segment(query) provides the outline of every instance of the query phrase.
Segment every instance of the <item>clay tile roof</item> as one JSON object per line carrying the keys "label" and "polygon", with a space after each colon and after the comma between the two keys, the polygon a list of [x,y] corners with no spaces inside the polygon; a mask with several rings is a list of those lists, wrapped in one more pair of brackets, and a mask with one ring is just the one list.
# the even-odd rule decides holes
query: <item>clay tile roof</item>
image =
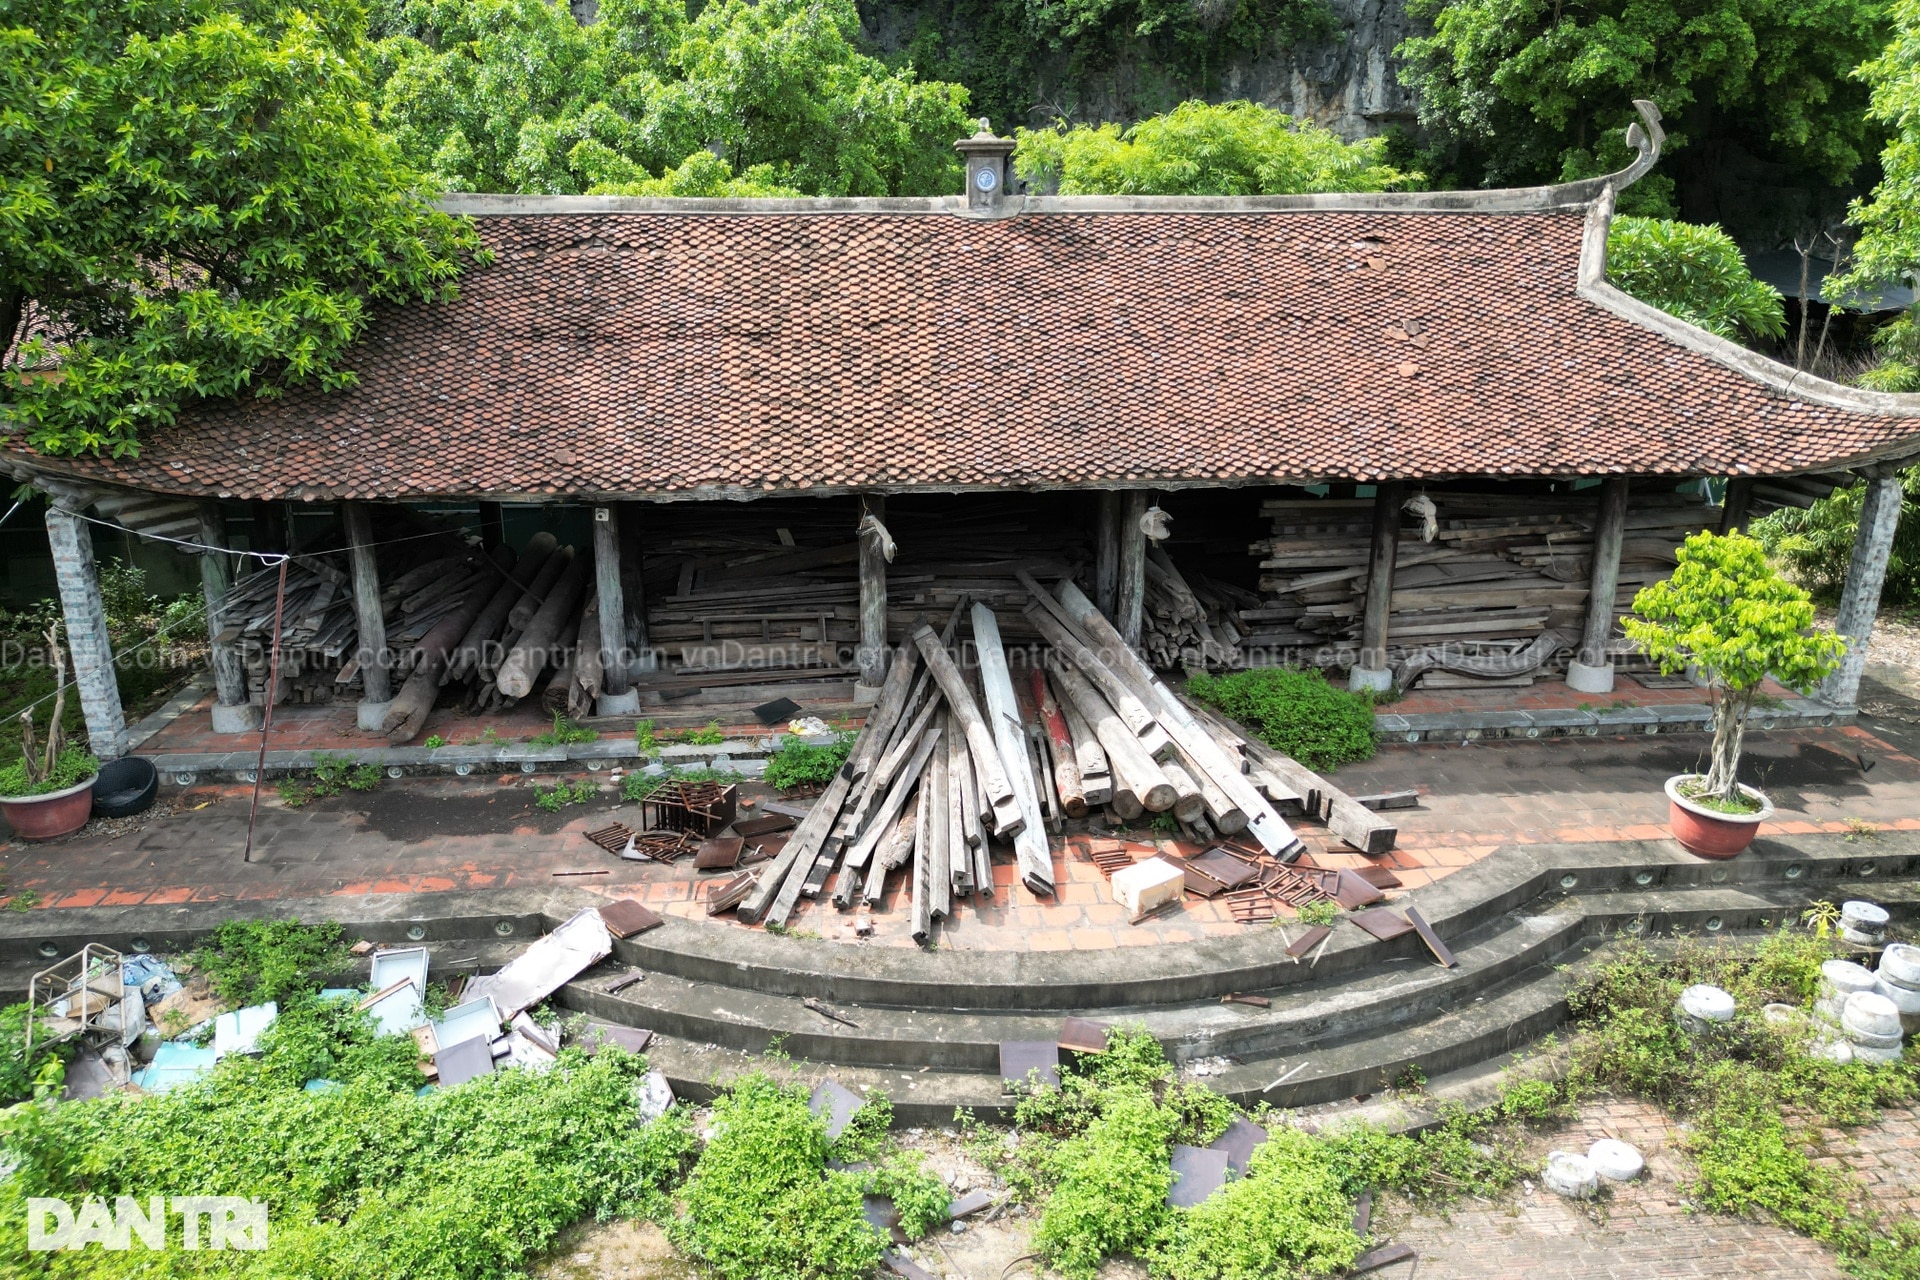
{"label": "clay tile roof", "polygon": [[515,214],[477,220],[497,262],[466,277],[457,302],[380,310],[351,360],[357,387],[203,404],[148,439],[138,459],[16,460],[44,470],[179,494],[266,498],[738,494],[783,489],[1232,484],[1473,474],[1786,473],[1880,457],[1920,435],[1920,419],[1790,394],[1578,290],[1584,209],[1470,213],[1447,209],[1206,211],[1169,201],[1164,211],[1054,211],[996,220],[889,211]]}

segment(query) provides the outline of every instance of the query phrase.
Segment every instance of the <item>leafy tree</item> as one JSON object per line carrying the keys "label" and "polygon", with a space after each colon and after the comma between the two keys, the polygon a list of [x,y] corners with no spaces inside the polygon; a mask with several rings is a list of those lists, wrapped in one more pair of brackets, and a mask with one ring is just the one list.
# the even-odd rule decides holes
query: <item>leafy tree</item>
{"label": "leafy tree", "polygon": [[1019,175],[1034,185],[1068,194],[1116,193],[1133,194],[1231,195],[1386,190],[1406,185],[1418,175],[1406,175],[1383,162],[1384,139],[1346,143],[1324,128],[1244,100],[1217,105],[1192,101],[1123,130],[1115,124],[1018,130],[1015,160]]}
{"label": "leafy tree", "polygon": [[[1834,599],[1842,588],[1856,537],[1865,491],[1864,484],[1857,484],[1836,490],[1805,509],[1788,507],[1773,511],[1753,524],[1753,535],[1760,539],[1767,552],[1819,597]],[[1882,594],[1883,605],[1905,605],[1920,599],[1920,468],[1909,468],[1901,473],[1903,492],[1902,513],[1892,548]]]}
{"label": "leafy tree", "polygon": [[137,4],[68,4],[55,0],[0,0],[0,358],[11,357],[0,391],[0,413],[24,425],[30,443],[51,453],[136,452],[141,431],[170,422],[188,398],[277,393],[292,383],[348,384],[345,351],[362,330],[369,301],[402,302],[446,297],[478,239],[468,225],[422,206],[419,176],[373,127],[363,102],[361,13],[351,0],[319,0],[298,8],[278,0],[151,0]]}
{"label": "leafy tree", "polygon": [[1704,795],[1725,804],[1745,808],[1736,780],[1747,715],[1755,703],[1762,682],[1770,675],[1790,689],[1807,694],[1838,665],[1846,642],[1832,631],[1811,631],[1815,611],[1807,593],[1784,579],[1768,562],[1761,542],[1741,533],[1722,535],[1704,531],[1690,536],[1678,551],[1678,566],[1669,578],[1641,589],[1633,600],[1634,613],[1623,620],[1625,634],[1669,675],[1693,666],[1710,681],[1714,733]]}
{"label": "leafy tree", "polygon": [[593,25],[580,27],[565,6],[540,0],[390,0],[373,21],[379,35],[379,118],[407,155],[449,189],[557,193],[898,195],[956,191],[961,167],[951,143],[970,131],[965,89],[888,68],[858,50],[859,21],[851,0],[723,0],[689,21],[677,0],[605,0]]}
{"label": "leafy tree", "polygon": [[1775,289],[1752,275],[1738,247],[1720,227],[1623,215],[1614,219],[1608,239],[1608,278],[1621,289],[1692,324],[1724,338],[1779,338],[1786,330],[1782,295]]}
{"label": "leafy tree", "polygon": [[1625,193],[1629,212],[1712,217],[1711,195],[1690,194],[1676,204],[1675,173],[1689,181],[1736,162],[1739,150],[1777,166],[1773,180],[1816,187],[1844,183],[1876,145],[1873,128],[1864,115],[1864,94],[1848,73],[1881,44],[1886,0],[1684,0],[1652,4],[1633,0],[1408,0],[1410,15],[1433,23],[1433,32],[1402,43],[1403,81],[1419,94],[1422,123],[1462,145],[1461,170],[1469,182],[1497,185],[1582,178],[1622,167],[1631,157],[1622,137],[1636,96],[1655,100],[1667,118],[1670,153],[1695,148]]}
{"label": "leafy tree", "polygon": [[[1855,203],[1852,219],[1861,229],[1848,282],[1868,290],[1879,282],[1920,276],[1920,0],[1896,0],[1893,6],[1894,36],[1882,54],[1859,68],[1857,75],[1871,87],[1870,114],[1893,131],[1880,159],[1882,175],[1869,200]],[[1920,391],[1920,311],[1912,310],[1875,334],[1883,362],[1866,377],[1869,384],[1888,391]]]}

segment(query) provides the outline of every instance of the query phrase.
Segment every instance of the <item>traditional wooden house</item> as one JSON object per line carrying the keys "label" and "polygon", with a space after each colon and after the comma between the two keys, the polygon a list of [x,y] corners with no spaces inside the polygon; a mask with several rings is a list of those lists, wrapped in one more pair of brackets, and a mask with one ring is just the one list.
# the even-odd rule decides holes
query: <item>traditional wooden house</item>
{"label": "traditional wooden house", "polygon": [[[1378,687],[1390,678],[1397,570],[1408,575],[1409,500],[1467,482],[1509,485],[1511,529],[1543,510],[1576,511],[1581,553],[1538,590],[1574,589],[1569,680],[1584,691],[1610,688],[1622,549],[1632,550],[1639,493],[1669,499],[1686,481],[1725,481],[1724,505],[1698,519],[1741,525],[1757,503],[1797,500],[1862,475],[1870,487],[1839,620],[1855,651],[1825,696],[1851,705],[1901,500],[1893,469],[1920,454],[1920,396],[1872,393],[1807,376],[1632,299],[1606,281],[1607,232],[1618,195],[1658,160],[1659,114],[1644,103],[1630,168],[1584,182],[1521,190],[1232,198],[1030,196],[1009,191],[1011,142],[983,133],[965,141],[966,195],[931,199],[694,200],[466,195],[444,205],[474,218],[496,261],[465,279],[458,301],[380,310],[353,359],[356,387],[196,405],[127,459],[47,457],[10,443],[4,466],[52,497],[47,517],[88,725],[97,752],[113,756],[125,735],[83,515],[90,510],[221,546],[221,511],[239,503],[339,504],[350,555],[365,724],[377,724],[393,690],[369,504],[575,503],[592,509],[592,620],[605,650],[602,712],[636,708],[628,650],[645,646],[634,533],[649,504],[741,504],[806,494],[852,499],[846,523],[929,494],[1084,493],[1041,521],[1085,511],[1092,587],[1128,637],[1139,637],[1151,573],[1149,495],[1274,488],[1272,513],[1333,488],[1331,506],[1263,550],[1284,569],[1297,541],[1325,536],[1366,554],[1340,571],[1354,685]],[[886,663],[888,578],[884,525],[860,543],[855,620],[860,684],[877,686]],[[233,731],[255,724],[242,662],[215,620],[216,723]],[[206,556],[209,597],[225,591],[219,556]],[[1284,628],[1315,620],[1298,599]]]}

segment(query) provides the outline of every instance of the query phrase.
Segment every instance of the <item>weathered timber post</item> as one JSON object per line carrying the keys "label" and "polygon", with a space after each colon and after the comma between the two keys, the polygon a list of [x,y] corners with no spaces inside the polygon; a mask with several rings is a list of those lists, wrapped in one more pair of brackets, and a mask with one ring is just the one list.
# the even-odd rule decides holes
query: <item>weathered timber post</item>
{"label": "weathered timber post", "polygon": [[1119,544],[1120,494],[1111,490],[1102,490],[1097,497],[1094,599],[1097,607],[1110,618],[1114,616],[1119,568]]}
{"label": "weathered timber post", "polygon": [[1371,536],[1368,579],[1364,600],[1359,660],[1349,668],[1349,688],[1355,691],[1385,691],[1391,687],[1392,675],[1387,663],[1386,650],[1400,527],[1400,509],[1405,497],[1403,482],[1383,482],[1376,487]]}
{"label": "weathered timber post", "polygon": [[634,660],[629,670],[653,671],[657,664],[649,641],[646,622],[646,601],[643,575],[642,504],[635,502],[619,503],[623,595],[626,612],[626,635]]}
{"label": "weathered timber post", "polygon": [[1734,532],[1745,532],[1751,519],[1751,503],[1754,480],[1749,477],[1731,477],[1727,479],[1723,501],[1723,510],[1719,531],[1723,535]]}
{"label": "weathered timber post", "polygon": [[1608,476],[1601,485],[1591,559],[1588,607],[1579,649],[1569,666],[1566,683],[1570,689],[1585,693],[1608,693],[1614,689],[1615,677],[1609,650],[1615,618],[1615,602],[1627,512],[1628,480],[1626,476]]}
{"label": "weathered timber post", "polygon": [[595,581],[603,663],[602,689],[596,700],[596,712],[601,715],[622,715],[638,713],[639,699],[630,684],[619,513],[615,505],[605,505],[593,509],[593,537]]}
{"label": "weathered timber post", "polygon": [[501,503],[483,501],[478,504],[478,512],[483,549],[489,553],[504,541],[504,511]]}
{"label": "weathered timber post", "polygon": [[1848,641],[1840,666],[1821,684],[1821,698],[1831,706],[1842,709],[1855,707],[1871,634],[1903,504],[1903,488],[1898,474],[1891,471],[1868,478],[1858,527],[1837,612],[1835,630]]}
{"label": "weathered timber post", "polygon": [[[353,593],[358,635],[358,659],[364,694],[358,706],[357,723],[362,730],[381,732],[392,697],[380,586],[369,513],[365,504],[355,501],[343,502],[343,522],[349,543]],[[269,687],[265,696],[271,700],[275,691]]]}
{"label": "weathered timber post", "polygon": [[1141,489],[1131,489],[1122,494],[1116,526],[1118,553],[1114,623],[1128,646],[1139,646],[1142,630],[1145,586],[1146,538],[1141,526],[1148,504],[1148,491]]}
{"label": "weathered timber post", "polygon": [[[857,658],[859,673],[855,700],[870,701],[876,698],[886,674],[888,663],[887,608],[887,565],[883,537],[876,533],[860,533],[858,566],[860,610],[860,636]],[[883,495],[866,495],[862,497],[863,513],[884,524],[886,517],[886,501]],[[824,633],[820,638],[823,647],[829,642]]]}
{"label": "weathered timber post", "polygon": [[73,679],[80,698],[92,753],[103,761],[120,758],[128,752],[126,722],[115,674],[108,627],[89,530],[75,511],[55,497],[48,507],[45,518],[66,625],[68,647],[73,658]]}
{"label": "weathered timber post", "polygon": [[[212,730],[220,734],[247,733],[260,728],[260,710],[249,702],[244,664],[236,645],[221,638],[225,623],[218,606],[232,582],[231,566],[223,553],[209,551],[200,553],[200,570],[209,634],[209,663],[215,683],[215,702],[211,712]],[[198,504],[200,543],[210,547],[226,547],[226,530],[218,505],[211,500]]]}

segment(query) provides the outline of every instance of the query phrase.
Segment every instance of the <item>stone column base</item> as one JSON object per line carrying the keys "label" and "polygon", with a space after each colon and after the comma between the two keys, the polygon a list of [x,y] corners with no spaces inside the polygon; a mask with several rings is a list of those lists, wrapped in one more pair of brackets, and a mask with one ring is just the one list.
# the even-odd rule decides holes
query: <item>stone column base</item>
{"label": "stone column base", "polygon": [[391,700],[376,702],[362,701],[357,704],[357,725],[362,731],[379,732],[383,730],[383,723],[387,712],[391,705]]}
{"label": "stone column base", "polygon": [[1600,694],[1613,692],[1615,688],[1615,671],[1611,665],[1589,665],[1571,659],[1566,677],[1566,685],[1577,692]]}
{"label": "stone column base", "polygon": [[637,714],[640,708],[640,696],[638,691],[629,689],[626,693],[616,694],[603,692],[596,695],[595,713],[601,716],[609,716]]}
{"label": "stone column base", "polygon": [[213,732],[219,734],[238,734],[256,732],[261,727],[262,709],[250,703],[231,705],[216,702],[211,709],[211,724]]}
{"label": "stone column base", "polygon": [[853,691],[853,699],[856,704],[870,705],[876,702],[880,694],[882,686],[878,684],[870,684],[855,683]]}
{"label": "stone column base", "polygon": [[1358,666],[1349,669],[1349,690],[1356,692],[1386,692],[1392,688],[1392,673],[1388,668],[1370,669]]}

